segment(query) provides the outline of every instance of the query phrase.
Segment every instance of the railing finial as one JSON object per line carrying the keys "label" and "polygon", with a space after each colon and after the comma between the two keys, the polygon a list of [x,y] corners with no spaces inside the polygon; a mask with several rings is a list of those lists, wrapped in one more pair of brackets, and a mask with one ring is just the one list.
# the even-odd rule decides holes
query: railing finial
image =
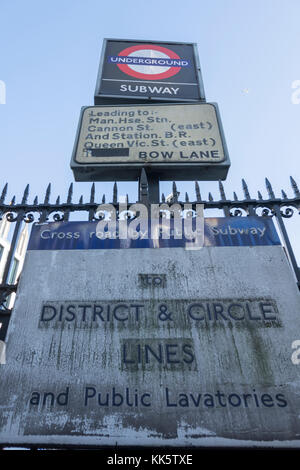
{"label": "railing finial", "polygon": [[29,185],[28,183],[24,191],[22,200],[21,204],[26,204],[27,202],[28,197],[29,193]]}
{"label": "railing finial", "polygon": [[294,191],[295,197],[299,197],[300,196],[300,192],[298,188],[298,186],[296,182],[292,176],[290,176],[290,180],[293,191]]}
{"label": "railing finial", "polygon": [[44,204],[48,204],[50,199],[51,187],[51,183],[49,183],[47,187],[44,200]]}
{"label": "railing finial", "polygon": [[173,202],[178,202],[178,201],[179,191],[178,193],[176,183],[177,182],[173,181],[172,188],[172,194]]}
{"label": "railing finial", "polygon": [[149,199],[149,189],[148,180],[146,172],[144,168],[142,168],[140,177],[139,186],[139,201],[147,204]]}
{"label": "railing finial", "polygon": [[95,183],[93,182],[91,187],[90,194],[90,203],[94,203],[95,197]]}
{"label": "railing finial", "polygon": [[221,180],[219,180],[219,188],[221,199],[221,200],[225,201],[223,200],[226,200],[226,197],[224,188],[223,184]]}
{"label": "railing finial", "polygon": [[70,204],[72,202],[73,188],[73,183],[71,183],[69,187],[67,199],[67,203]]}
{"label": "railing finial", "polygon": [[200,202],[201,201],[201,197],[200,188],[198,182],[199,181],[195,181],[195,186],[196,198],[197,202]]}
{"label": "railing finial", "polygon": [[113,204],[117,204],[118,200],[118,191],[117,184],[118,183],[114,182],[113,191]]}
{"label": "railing finial", "polygon": [[7,193],[8,183],[6,183],[2,191],[0,199],[0,204],[3,204]]}
{"label": "railing finial", "polygon": [[265,182],[267,190],[269,195],[269,199],[275,199],[275,195],[273,189],[269,180],[267,179],[269,178],[265,178]]}
{"label": "railing finial", "polygon": [[245,180],[243,178],[242,181],[242,186],[244,194],[246,200],[250,200],[251,199],[250,194],[248,188],[248,186]]}

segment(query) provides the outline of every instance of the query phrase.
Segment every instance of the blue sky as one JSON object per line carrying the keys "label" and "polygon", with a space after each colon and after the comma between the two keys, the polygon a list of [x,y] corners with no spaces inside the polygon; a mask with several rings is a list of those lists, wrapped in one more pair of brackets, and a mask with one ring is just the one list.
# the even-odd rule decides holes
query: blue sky
{"label": "blue sky", "polygon": [[[0,8],[1,18],[0,38],[1,42],[0,79],[5,82],[7,90],[6,105],[0,105],[0,186],[9,181],[9,195],[20,196],[26,183],[31,183],[31,197],[43,194],[48,182],[52,181],[53,197],[61,194],[63,198],[73,177],[69,165],[81,106],[93,104],[93,96],[103,37],[153,40],[195,42],[198,48],[207,101],[218,102],[231,161],[231,168],[224,187],[231,198],[233,189],[241,195],[241,178],[245,177],[252,195],[257,196],[257,190],[264,191],[264,177],[268,176],[279,196],[281,187],[291,196],[288,177],[292,175],[300,182],[299,162],[300,146],[300,104],[292,104],[292,83],[300,78],[300,64],[299,57],[300,43],[299,28],[300,0],[188,0],[184,1],[158,0],[145,1],[129,0],[54,0],[50,2],[33,0],[1,0]],[[292,242],[300,259],[299,231],[300,226],[297,215],[293,221],[288,221]],[[136,199],[136,183],[121,183],[121,193],[128,193],[132,201]],[[104,191],[110,200],[112,184],[108,183],[97,183],[98,200]],[[89,183],[75,183],[75,198],[88,193]],[[210,191],[217,196],[217,183],[205,182],[201,186],[204,197]],[[193,184],[187,182],[178,184],[180,191],[193,193]],[[162,183],[164,193],[170,193],[171,183]]]}

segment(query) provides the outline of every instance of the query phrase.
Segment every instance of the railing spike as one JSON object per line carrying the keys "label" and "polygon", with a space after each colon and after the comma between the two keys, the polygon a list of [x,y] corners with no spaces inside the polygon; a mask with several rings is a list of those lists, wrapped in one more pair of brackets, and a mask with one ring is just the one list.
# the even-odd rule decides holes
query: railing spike
{"label": "railing spike", "polygon": [[251,199],[250,194],[248,188],[248,186],[245,180],[243,178],[242,181],[242,186],[245,197],[246,201],[247,200]]}
{"label": "railing spike", "polygon": [[147,203],[148,203],[149,197],[149,189],[147,176],[146,172],[144,168],[142,168],[141,173],[139,184],[139,198],[140,202]]}
{"label": "railing spike", "polygon": [[189,201],[189,197],[187,191],[185,194],[185,202],[188,203]]}
{"label": "railing spike", "polygon": [[56,200],[56,205],[59,205],[60,203],[60,196],[58,196]]}
{"label": "railing spike", "polygon": [[29,192],[29,185],[28,183],[24,191],[22,200],[21,204],[26,204],[28,198]]}
{"label": "railing spike", "polygon": [[213,201],[213,197],[210,191],[208,196],[209,200],[209,201]]}
{"label": "railing spike", "polygon": [[105,204],[106,199],[105,194],[103,194],[102,199],[102,204]]}
{"label": "railing spike", "polygon": [[15,205],[16,196],[14,195],[11,201],[10,205]]}
{"label": "railing spike", "polygon": [[127,193],[125,199],[125,204],[128,205],[129,203],[129,198]]}
{"label": "railing spike", "polygon": [[49,202],[51,190],[51,183],[49,183],[47,187],[44,200],[44,204],[48,204]]}
{"label": "railing spike", "polygon": [[163,192],[162,195],[162,202],[165,203],[165,196]]}
{"label": "railing spike", "polygon": [[95,183],[93,183],[91,187],[90,196],[90,203],[93,203],[95,199]]}
{"label": "railing spike", "polygon": [[195,181],[195,186],[196,198],[197,202],[201,201],[201,196],[200,189],[199,185],[197,181]]}
{"label": "railing spike", "polygon": [[283,199],[287,199],[287,195],[284,190],[281,190],[282,197]]}
{"label": "railing spike", "polygon": [[275,199],[275,195],[272,188],[270,181],[269,182],[268,178],[265,178],[265,182],[267,190],[269,195],[269,199]]}
{"label": "railing spike", "polygon": [[8,183],[6,183],[2,191],[0,199],[0,204],[3,204],[7,193]]}
{"label": "railing spike", "polygon": [[177,190],[176,182],[173,182],[172,186],[172,190],[173,202],[178,202],[178,197],[180,193]]}
{"label": "railing spike", "polygon": [[141,185],[147,184],[148,186],[148,181],[146,172],[144,168],[143,167],[141,171],[141,175],[140,182],[141,180]]}
{"label": "railing spike", "polygon": [[38,205],[38,196],[35,196],[33,203],[34,205]]}
{"label": "railing spike", "polygon": [[115,181],[113,188],[113,204],[117,204],[118,192],[117,184]]}
{"label": "railing spike", "polygon": [[223,184],[221,180],[219,180],[219,188],[221,199],[222,200],[226,200],[226,197]]}
{"label": "railing spike", "polygon": [[73,190],[73,183],[71,183],[69,187],[67,201],[68,204],[70,204],[72,200]]}
{"label": "railing spike", "polygon": [[238,198],[236,192],[233,192],[233,196],[235,201],[238,201]]}
{"label": "railing spike", "polygon": [[263,200],[263,199],[262,195],[260,191],[258,191],[258,198],[259,200]]}
{"label": "railing spike", "polygon": [[293,191],[294,191],[295,197],[299,197],[300,196],[300,192],[298,188],[298,186],[296,182],[292,176],[290,176],[290,180]]}
{"label": "railing spike", "polygon": [[79,201],[80,206],[82,203],[83,205],[83,195],[81,195]]}

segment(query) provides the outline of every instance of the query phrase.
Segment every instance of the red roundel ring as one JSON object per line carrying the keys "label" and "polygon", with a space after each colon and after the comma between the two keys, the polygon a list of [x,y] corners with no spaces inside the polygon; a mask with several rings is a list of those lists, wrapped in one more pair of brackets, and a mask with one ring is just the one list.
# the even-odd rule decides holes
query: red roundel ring
{"label": "red roundel ring", "polygon": [[[126,74],[132,76],[136,78],[150,80],[155,80],[168,78],[178,73],[181,69],[181,67],[170,67],[166,71],[155,74],[148,74],[136,71],[131,68],[125,64],[117,64],[120,70]],[[139,44],[141,45],[132,46],[125,49],[118,54],[118,56],[127,56],[136,51],[148,49],[157,51],[161,52],[167,56],[172,59],[180,59],[180,57],[174,52],[169,49],[157,45],[149,44]]]}

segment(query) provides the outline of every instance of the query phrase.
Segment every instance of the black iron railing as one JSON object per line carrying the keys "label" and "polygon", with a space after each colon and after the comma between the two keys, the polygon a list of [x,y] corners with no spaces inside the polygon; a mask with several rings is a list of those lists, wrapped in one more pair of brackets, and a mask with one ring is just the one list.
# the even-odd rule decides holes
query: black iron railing
{"label": "black iron railing", "polygon": [[[34,222],[69,221],[71,213],[86,212],[88,221],[99,220],[99,205],[107,203],[104,194],[100,202],[96,201],[95,184],[91,184],[89,200],[84,202],[82,195],[77,203],[73,201],[73,182],[68,191],[66,202],[61,202],[59,196],[55,202],[50,202],[51,184],[47,187],[42,203],[38,201],[38,197],[34,198],[33,203],[28,203],[29,193],[29,185],[26,186],[21,202],[17,204],[14,196],[11,201],[6,201],[7,191],[7,183],[3,189],[0,198],[0,220],[5,217],[9,222],[15,224],[14,230],[0,286],[0,316],[10,315],[11,311],[6,307],[7,299],[11,294],[17,290],[17,283],[9,284],[9,276],[22,225],[25,223],[30,224]],[[206,200],[201,197],[199,182],[195,182],[195,197],[191,200],[186,192],[184,201],[180,200],[175,181],[173,184],[171,197],[166,198],[162,193],[161,202],[169,205],[176,203],[182,207],[189,202],[193,210],[196,210],[196,204],[203,204],[204,210],[213,209],[221,209],[226,217],[249,216],[255,215],[260,216],[274,217],[277,221],[285,248],[295,275],[295,279],[300,289],[300,272],[283,219],[290,218],[296,213],[300,213],[300,191],[295,181],[291,176],[290,180],[294,198],[289,198],[284,190],[281,191],[281,197],[276,196],[268,179],[265,179],[268,198],[263,198],[262,193],[258,191],[257,197],[253,199],[243,178],[242,182],[243,198],[238,198],[237,193],[233,191],[233,197],[229,199],[225,193],[223,183],[219,180],[219,189],[220,199],[214,199],[210,191]],[[142,170],[139,186],[139,202],[149,207],[151,203],[150,197],[151,193],[147,178],[146,172]],[[118,214],[118,187],[114,182],[112,204]],[[130,204],[127,197],[126,203]]]}

